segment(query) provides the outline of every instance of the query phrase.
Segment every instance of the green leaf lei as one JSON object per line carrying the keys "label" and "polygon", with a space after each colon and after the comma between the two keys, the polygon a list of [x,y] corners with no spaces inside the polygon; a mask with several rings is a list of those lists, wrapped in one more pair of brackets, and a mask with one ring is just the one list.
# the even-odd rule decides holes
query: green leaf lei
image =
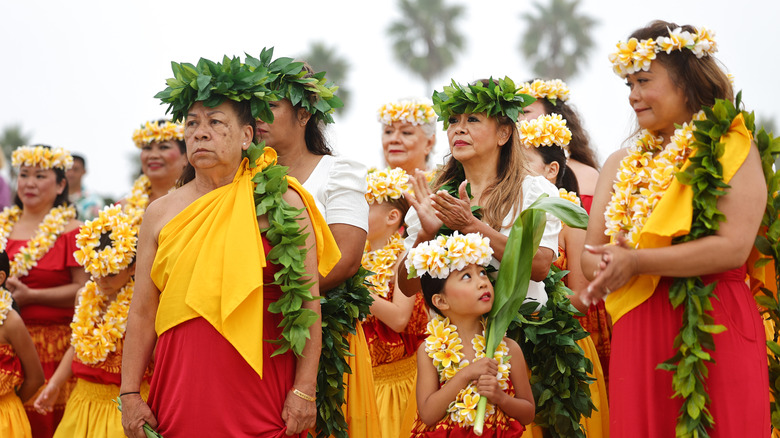
{"label": "green leaf lei", "polygon": [[467,114],[486,113],[488,117],[503,115],[516,122],[519,116],[523,112],[523,108],[533,103],[536,99],[529,95],[519,93],[519,89],[509,77],[497,80],[489,79],[486,87],[479,83],[463,85],[457,83],[453,80],[451,86],[445,86],[441,92],[435,90],[432,96],[433,107],[445,129],[449,127],[449,118],[454,114]]}

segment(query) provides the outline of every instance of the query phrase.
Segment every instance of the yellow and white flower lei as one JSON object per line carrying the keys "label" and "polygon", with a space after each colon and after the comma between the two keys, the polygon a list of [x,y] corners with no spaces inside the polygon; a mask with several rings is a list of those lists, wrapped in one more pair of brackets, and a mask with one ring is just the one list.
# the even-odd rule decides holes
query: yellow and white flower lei
{"label": "yellow and white flower lei", "polygon": [[134,288],[134,280],[130,279],[126,285],[118,292],[115,300],[104,310],[108,297],[102,294],[94,281],[89,281],[80,291],[78,304],[75,310],[73,321],[70,325],[72,330],[71,343],[79,360],[86,364],[92,364],[99,363],[105,360],[109,353],[116,351],[118,341],[123,338],[126,328],[128,312]]}
{"label": "yellow and white flower lei", "polygon": [[517,123],[519,135],[519,137],[525,147],[560,146],[568,155],[568,146],[572,137],[571,131],[568,129],[566,120],[559,114],[552,113],[540,116],[531,120],[522,120]]}
{"label": "yellow and white flower lei", "polygon": [[559,188],[559,197],[570,201],[576,205],[581,206],[581,201],[576,192],[571,191],[571,192],[563,188]]}
{"label": "yellow and white flower lei", "polygon": [[151,182],[146,175],[140,175],[134,182],[129,196],[125,199],[124,206],[125,213],[135,218],[138,224],[139,224],[147,206],[148,206],[151,192]]}
{"label": "yellow and white flower lei", "polygon": [[673,30],[668,29],[670,35],[658,37],[656,40],[650,39],[640,41],[635,38],[631,38],[626,42],[620,42],[616,45],[617,51],[609,55],[609,59],[613,66],[613,71],[622,78],[639,71],[647,71],[650,67],[651,62],[656,58],[656,54],[660,52],[670,53],[674,50],[688,49],[698,58],[714,54],[717,50],[717,45],[714,39],[714,32],[705,28],[697,28],[695,35],[679,27]]}
{"label": "yellow and white flower lei", "polygon": [[410,278],[420,277],[427,272],[432,278],[446,279],[451,272],[460,270],[473,263],[482,266],[487,266],[492,259],[493,250],[490,246],[490,239],[478,233],[460,234],[456,231],[450,236],[440,235],[434,240],[424,242],[409,251],[405,263]]}
{"label": "yellow and white flower lei", "polygon": [[522,84],[517,92],[519,94],[527,94],[537,99],[548,99],[554,103],[557,100],[564,102],[568,101],[570,93],[569,89],[565,82],[559,79],[555,79],[546,81],[539,79],[537,79],[530,83],[526,82]]}
{"label": "yellow and white flower lei", "polygon": [[373,204],[374,202],[381,203],[392,200],[401,198],[405,192],[411,191],[408,174],[402,168],[386,168],[388,169],[370,171],[366,176],[367,186],[365,197],[369,204]]}
{"label": "yellow and white flower lei", "polygon": [[396,232],[390,238],[387,244],[382,248],[374,251],[370,251],[370,246],[367,241],[362,259],[362,266],[375,274],[365,277],[369,284],[369,288],[378,295],[383,298],[389,298],[389,284],[395,273],[394,268],[400,254],[404,249],[404,241],[400,234]]}
{"label": "yellow and white flower lei", "polygon": [[382,124],[387,125],[397,121],[409,123],[416,125],[435,123],[437,116],[431,104],[414,99],[410,100],[403,100],[388,103],[380,107],[378,111],[378,119]]}
{"label": "yellow and white flower lei", "polygon": [[182,124],[178,123],[174,123],[166,121],[161,124],[156,121],[150,121],[145,123],[139,128],[134,131],[132,138],[136,146],[140,148],[153,142],[162,142],[170,140],[184,140],[184,129]]}
{"label": "yellow and white flower lei", "polygon": [[[458,371],[469,364],[462,352],[463,345],[456,326],[450,323],[449,319],[437,314],[432,317],[427,326],[428,336],[425,341],[425,351],[432,360],[438,372],[440,383],[444,383],[453,378]],[[475,384],[471,382],[458,393],[455,400],[450,403],[447,411],[452,421],[464,426],[473,426],[476,416],[477,407],[480,397]],[[508,347],[502,339],[493,357],[498,363],[498,377],[499,387],[505,391],[509,388],[508,382],[511,367]],[[475,353],[475,360],[485,357],[485,340],[483,331],[482,335],[477,334],[471,342]],[[488,402],[486,406],[486,416],[492,415],[495,411],[495,406]]]}
{"label": "yellow and white flower lei", "polygon": [[[78,263],[84,267],[86,271],[94,277],[103,277],[110,274],[114,274],[128,267],[135,257],[138,230],[133,217],[124,213],[120,205],[106,206],[99,213],[98,217],[85,223],[80,229],[76,239],[76,245],[78,250],[74,252],[74,257]],[[111,244],[99,251],[95,251],[100,242],[103,233],[110,233]]]}
{"label": "yellow and white flower lei", "polygon": [[22,166],[38,167],[45,169],[59,168],[63,170],[69,170],[73,165],[73,159],[69,151],[63,148],[56,147],[52,148],[40,146],[20,146],[13,151],[12,156],[12,166],[18,168]]}
{"label": "yellow and white flower lei", "polygon": [[[30,269],[36,266],[38,261],[53,247],[58,237],[64,230],[67,223],[76,217],[76,210],[71,206],[61,206],[52,208],[39,225],[36,234],[28,241],[26,246],[22,247],[10,262],[10,276],[20,278],[28,275]],[[17,206],[6,207],[0,214],[0,250],[6,250],[7,241],[12,229],[21,216],[22,210]]]}
{"label": "yellow and white flower lei", "polygon": [[0,287],[0,326],[2,326],[7,317],[9,311],[11,311],[13,302],[11,293],[4,288]]}
{"label": "yellow and white flower lei", "polygon": [[[676,129],[668,145],[663,149],[663,138],[655,136],[647,130],[641,131],[635,143],[620,163],[613,188],[613,194],[605,212],[606,234],[613,243],[620,232],[625,233],[630,247],[636,247],[640,233],[655,207],[690,154],[695,126],[691,121]],[[706,115],[701,111],[694,116],[693,120],[703,120]]]}

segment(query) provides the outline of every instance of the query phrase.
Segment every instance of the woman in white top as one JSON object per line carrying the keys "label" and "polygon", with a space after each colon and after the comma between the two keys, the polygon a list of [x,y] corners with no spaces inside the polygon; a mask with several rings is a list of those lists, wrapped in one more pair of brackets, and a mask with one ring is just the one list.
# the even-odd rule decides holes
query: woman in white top
{"label": "woman in white top", "polygon": [[[430,189],[422,172],[417,172],[412,182],[415,195],[409,197],[414,209],[406,218],[408,229],[407,247],[415,247],[419,243],[433,239],[446,228],[464,234],[477,232],[488,237],[495,256],[490,265],[499,268],[509,232],[520,212],[528,207],[543,193],[558,197],[558,189],[543,177],[529,174],[515,122],[528,102],[515,94],[515,88],[503,80],[491,82],[483,80],[469,86],[447,87],[444,92],[434,93],[434,106],[447,131],[451,155]],[[559,219],[548,215],[541,244],[533,260],[532,281],[526,298],[544,304],[547,298],[542,284],[557,253],[558,237],[561,227]],[[400,287],[405,294],[412,295],[420,289],[419,279],[408,279],[405,267],[402,262],[398,278]],[[474,97],[479,94],[488,95],[488,89],[496,88],[489,106],[476,107],[470,102],[485,102]],[[510,102],[503,98],[510,93],[515,97]],[[478,206],[479,210],[474,214],[471,209]]]}

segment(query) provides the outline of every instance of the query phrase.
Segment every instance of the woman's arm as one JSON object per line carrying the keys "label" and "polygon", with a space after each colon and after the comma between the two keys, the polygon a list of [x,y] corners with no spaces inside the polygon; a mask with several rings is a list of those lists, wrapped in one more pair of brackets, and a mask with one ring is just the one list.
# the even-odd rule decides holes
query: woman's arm
{"label": "woman's arm", "polygon": [[504,338],[509,350],[511,370],[509,377],[515,392],[514,398],[500,389],[496,374],[487,374],[480,376],[478,383],[478,392],[500,408],[505,414],[525,425],[531,423],[535,416],[535,404],[529,381],[526,372],[527,368],[521,348],[516,342],[508,338]]}
{"label": "woman's arm", "polygon": [[72,370],[72,363],[76,352],[72,346],[67,349],[54,373],[34,403],[34,407],[37,412],[43,415],[53,411],[54,405],[56,402],[63,384],[73,375]]}
{"label": "woman's arm", "polygon": [[[416,296],[414,295],[407,297],[399,288],[397,280],[394,285],[393,297],[392,302],[381,298],[377,295],[372,293],[374,301],[370,308],[371,313],[377,318],[397,333],[402,333],[406,328],[413,312]],[[398,272],[399,265],[397,261],[395,272]]]}
{"label": "woman's arm", "polygon": [[583,274],[580,261],[582,252],[584,248],[584,243],[586,232],[585,230],[574,228],[564,225],[560,235],[560,239],[568,260],[567,269],[569,272],[566,276],[567,282],[567,286],[572,290],[573,294],[569,296],[570,300],[576,309],[583,314],[587,314],[589,308],[579,298],[578,292],[586,289],[589,283]]}
{"label": "woman's arm", "polygon": [[24,380],[17,393],[20,399],[24,402],[31,398],[44,383],[44,374],[39,357],[32,339],[20,316],[14,310],[9,310],[7,317],[2,327],[6,331],[9,342],[13,347],[15,352],[19,358],[24,376]]}
{"label": "woman's arm", "polygon": [[751,147],[747,158],[730,182],[731,187],[726,195],[719,198],[717,205],[726,218],[714,235],[681,244],[658,248],[637,250],[618,245],[608,245],[592,248],[590,253],[605,260],[605,266],[589,286],[589,293],[593,298],[600,299],[609,291],[618,289],[636,275],[652,275],[674,277],[685,277],[698,276],[722,272],[739,267],[745,263],[753,246],[766,204],[766,185],[757,148]]}
{"label": "woman's arm", "polygon": [[351,225],[336,223],[338,224],[330,224],[329,227],[338,245],[341,254],[341,258],[327,276],[323,277],[319,277],[320,290],[325,291],[336,287],[348,279],[356,274],[360,266],[364,247],[367,235],[366,231],[358,227]]}
{"label": "woman's arm", "polygon": [[[302,352],[302,356],[297,358],[295,377],[293,385],[295,389],[307,395],[314,397],[316,393],[316,381],[321,349],[321,338],[322,334],[320,300],[305,301],[301,306],[315,312],[319,317],[309,329],[309,338]],[[282,412],[282,418],[286,425],[288,434],[296,434],[315,426],[316,420],[316,402],[305,400],[299,396],[294,394],[292,387],[287,395]],[[306,271],[312,279],[310,291],[313,297],[319,297],[318,268],[316,241],[313,233],[309,231],[304,248],[308,249],[305,261]],[[283,196],[292,207],[303,210],[304,205],[299,195],[294,190],[288,190]],[[307,230],[312,230],[312,224],[305,208],[299,217],[299,225]]]}
{"label": "woman's arm", "polygon": [[159,291],[151,278],[151,269],[157,252],[157,237],[162,225],[162,205],[154,203],[147,208],[139,233],[134,292],[129,311],[122,360],[122,374],[120,394],[132,393],[121,397],[123,410],[122,415],[122,425],[127,436],[131,438],[146,438],[142,429],[145,422],[153,428],[157,428],[157,422],[149,407],[139,394],[142,381],[156,344],[155,320],[159,301]]}
{"label": "woman's arm", "polygon": [[80,267],[70,267],[70,271],[72,279],[70,283],[56,287],[36,289],[30,288],[15,277],[8,278],[7,285],[18,305],[23,306],[31,304],[38,304],[63,308],[72,307],[76,294],[84,285],[90,276]]}

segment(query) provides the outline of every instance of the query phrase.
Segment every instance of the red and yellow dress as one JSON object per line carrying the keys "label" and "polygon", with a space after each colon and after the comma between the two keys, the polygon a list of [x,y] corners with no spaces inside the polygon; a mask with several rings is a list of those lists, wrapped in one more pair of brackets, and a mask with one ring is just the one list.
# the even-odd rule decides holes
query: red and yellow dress
{"label": "red and yellow dress", "polygon": [[16,389],[21,385],[24,379],[20,361],[11,345],[7,344],[0,344],[0,436],[11,438],[28,438],[32,436],[29,421],[27,417],[22,403],[16,393]]}
{"label": "red and yellow dress", "polygon": [[[682,319],[682,306],[674,310],[669,299],[669,288],[674,280],[670,278],[643,275],[634,277],[623,287],[607,297],[607,308],[614,322],[612,343],[610,395],[611,411],[611,431],[616,436],[634,436],[659,437],[674,436],[682,398],[672,398],[672,372],[657,369],[657,365],[675,355],[674,339],[680,331]],[[716,363],[707,363],[707,391],[711,400],[709,407],[715,426],[710,432],[710,437],[767,436],[770,430],[769,400],[766,339],[763,322],[750,289],[745,280],[753,265],[749,263],[744,266],[717,274],[701,276],[705,285],[718,281],[713,293],[717,298],[711,300],[714,324],[726,326],[726,331],[713,335],[715,350],[709,352]],[[638,235],[639,249],[669,246],[673,237],[686,234],[691,226],[693,192],[674,178]],[[733,122],[729,131],[721,140],[724,144],[724,153],[720,160],[723,167],[723,181],[727,184],[743,163],[751,147],[751,137],[740,114]],[[773,276],[767,279],[774,282]]]}
{"label": "red and yellow dress", "polygon": [[[71,330],[69,325],[73,317],[74,307],[56,307],[37,304],[21,306],[20,314],[32,338],[39,356],[46,380],[51,377],[70,344]],[[19,279],[27,286],[34,289],[55,287],[70,284],[72,280],[70,268],[81,268],[72,255],[76,250],[76,235],[80,229],[77,228],[69,232],[64,232],[59,236],[51,249],[38,261],[36,266],[30,269],[28,275]],[[32,404],[38,395],[32,396],[25,406],[34,437],[51,437],[62,417],[67,399],[75,383],[75,379],[70,379],[63,385],[58,399],[54,405],[54,412],[43,416],[34,411]],[[6,251],[11,261],[19,250],[27,245],[27,241],[8,239]]]}
{"label": "red and yellow dress", "polygon": [[[159,423],[158,431],[167,438],[203,436],[256,437],[282,437],[287,432],[280,412],[295,378],[296,357],[290,352],[270,358],[277,347],[266,340],[279,338],[281,315],[269,312],[268,307],[282,295],[279,287],[271,284],[278,267],[266,262],[265,256],[272,248],[258,229],[251,178],[261,168],[249,169],[245,159],[232,183],[214,190],[199,198],[167,223],[158,235],[158,248],[150,276],[161,293],[156,320],[157,342],[154,372],[151,383],[149,404]],[[340,258],[338,247],[310,197],[293,178],[288,178],[289,187],[299,193],[307,207],[316,239],[319,273],[325,276]]]}

